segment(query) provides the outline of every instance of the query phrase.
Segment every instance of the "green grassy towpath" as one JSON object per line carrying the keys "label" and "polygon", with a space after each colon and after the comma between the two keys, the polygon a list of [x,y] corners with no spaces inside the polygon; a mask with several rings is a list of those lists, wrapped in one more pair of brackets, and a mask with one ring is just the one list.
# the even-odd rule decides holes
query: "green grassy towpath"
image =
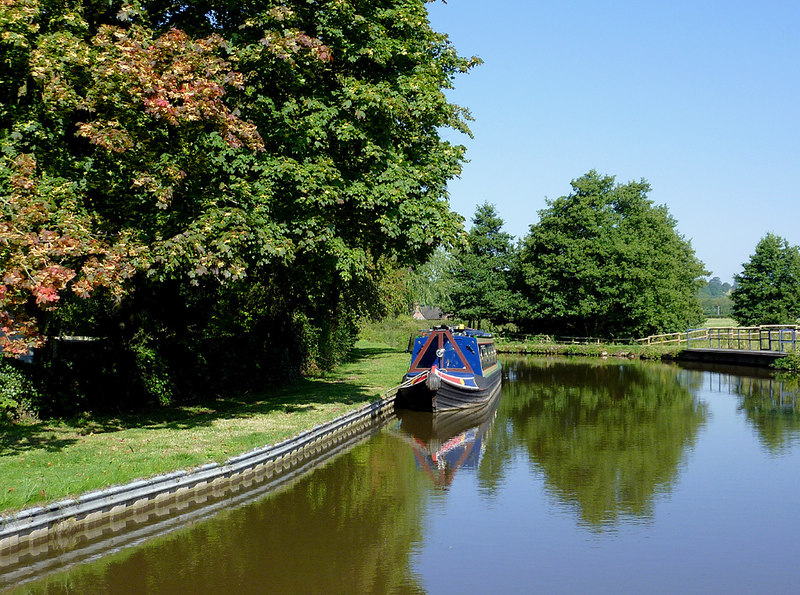
{"label": "green grassy towpath", "polygon": [[568,356],[610,357],[654,360],[663,359],[673,359],[686,347],[675,344],[665,345],[605,344],[601,343],[575,344],[559,343],[543,340],[516,341],[499,338],[497,342],[498,353],[507,354],[548,356],[555,355]]}
{"label": "green grassy towpath", "polygon": [[380,397],[399,383],[408,365],[408,353],[375,342],[359,341],[350,361],[333,372],[312,378],[303,378],[284,387],[262,393],[226,397],[202,404],[154,411],[146,414],[107,418],[84,418],[73,420],[49,420],[35,423],[0,426],[0,514],[79,495],[85,492],[181,469],[188,469],[210,462],[223,462],[233,456],[280,441],[338,417]]}

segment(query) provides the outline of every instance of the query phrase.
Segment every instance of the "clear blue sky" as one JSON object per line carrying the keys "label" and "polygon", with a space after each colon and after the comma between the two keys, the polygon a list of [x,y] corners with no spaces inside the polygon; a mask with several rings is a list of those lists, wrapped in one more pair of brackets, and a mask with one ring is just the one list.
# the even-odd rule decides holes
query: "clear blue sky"
{"label": "clear blue sky", "polygon": [[451,0],[427,4],[433,28],[448,35],[461,55],[482,57],[485,64],[458,78],[449,100],[472,110],[474,140],[457,133],[446,137],[466,145],[469,159],[460,178],[450,183],[451,207],[469,220],[478,204],[486,200],[496,205],[509,233],[523,237],[549,199],[570,193],[570,181],[593,169],[613,176],[621,183],[644,178],[652,185],[651,200],[666,206],[708,270],[725,281],[732,281],[767,231],[800,245],[800,60],[800,2],[768,0],[762,2],[686,0],[668,2],[563,0],[551,3],[520,0]]}

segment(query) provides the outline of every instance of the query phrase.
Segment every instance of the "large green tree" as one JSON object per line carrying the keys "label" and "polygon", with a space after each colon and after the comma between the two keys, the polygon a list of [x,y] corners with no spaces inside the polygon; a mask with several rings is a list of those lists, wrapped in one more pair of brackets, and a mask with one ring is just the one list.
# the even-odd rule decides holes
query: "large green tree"
{"label": "large green tree", "polygon": [[502,230],[504,222],[498,214],[494,205],[485,202],[478,206],[472,219],[472,226],[467,237],[467,246],[455,252],[453,269],[454,283],[452,290],[453,313],[459,318],[479,324],[482,319],[496,325],[510,321],[516,316],[517,298],[511,283],[511,273],[515,251],[512,241],[512,236]]}
{"label": "large green tree", "polygon": [[468,71],[478,61],[459,57],[445,35],[431,30],[423,0],[222,1],[188,2],[134,0],[0,1],[0,61],[5,65],[0,80],[0,193],[4,197],[0,225],[0,310],[4,329],[21,340],[4,342],[6,354],[41,345],[45,335],[82,333],[114,337],[123,343],[146,332],[148,347],[170,337],[189,345],[199,338],[252,334],[271,344],[286,339],[296,322],[307,328],[311,344],[373,304],[383,273],[427,258],[439,243],[455,239],[461,219],[448,208],[446,182],[460,172],[464,148],[443,140],[438,132],[447,126],[467,133],[468,112],[448,102],[444,94],[457,73]]}
{"label": "large green tree", "polygon": [[655,205],[647,196],[651,186],[644,180],[615,185],[614,177],[600,174],[593,170],[572,182],[573,193],[548,202],[549,207],[539,212],[540,221],[532,226],[522,245],[521,267],[528,305],[525,324],[537,332],[599,337],[643,336],[654,333],[678,331],[699,323],[704,318],[695,294],[701,276],[706,273],[689,242],[677,232],[675,220],[664,205]]}
{"label": "large green tree", "polygon": [[786,324],[795,324],[800,318],[800,248],[789,244],[787,240],[769,232],[757,245],[754,253],[748,262],[744,263],[742,273],[735,276],[736,286],[731,294],[733,304],[732,315],[741,325]]}

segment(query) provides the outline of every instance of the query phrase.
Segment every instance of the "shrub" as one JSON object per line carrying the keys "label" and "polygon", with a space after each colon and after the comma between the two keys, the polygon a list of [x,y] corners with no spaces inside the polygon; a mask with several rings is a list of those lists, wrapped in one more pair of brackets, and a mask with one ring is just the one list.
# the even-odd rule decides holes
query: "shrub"
{"label": "shrub", "polygon": [[780,370],[784,373],[791,376],[800,376],[800,351],[796,348],[786,353],[786,357],[780,358],[774,363],[774,367]]}
{"label": "shrub", "polygon": [[397,349],[406,349],[409,345],[409,339],[417,334],[421,330],[425,330],[442,323],[451,323],[451,321],[421,320],[414,319],[409,316],[405,315],[394,318],[385,318],[381,320],[363,320],[360,326],[360,338],[373,342],[383,343]]}
{"label": "shrub", "polygon": [[133,357],[135,369],[135,376],[141,384],[141,390],[148,399],[163,406],[172,405],[174,397],[174,385],[169,370],[169,366],[158,349],[157,342],[145,332],[140,331],[134,338],[129,347]]}
{"label": "shrub", "polygon": [[36,416],[36,405],[39,399],[39,393],[23,366],[28,365],[0,357],[0,419],[5,418],[16,420],[25,417]]}

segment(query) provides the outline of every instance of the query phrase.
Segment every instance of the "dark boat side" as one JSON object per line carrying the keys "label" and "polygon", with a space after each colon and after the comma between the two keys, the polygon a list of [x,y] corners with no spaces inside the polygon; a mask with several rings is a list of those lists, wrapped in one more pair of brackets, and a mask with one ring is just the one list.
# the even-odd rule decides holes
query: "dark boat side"
{"label": "dark boat side", "polygon": [[462,389],[443,383],[436,389],[431,388],[425,381],[407,388],[401,388],[398,392],[395,403],[396,407],[411,409],[421,411],[437,411],[481,406],[490,400],[501,389],[501,374],[497,373],[488,378],[476,376],[475,380],[478,390],[468,392]]}

